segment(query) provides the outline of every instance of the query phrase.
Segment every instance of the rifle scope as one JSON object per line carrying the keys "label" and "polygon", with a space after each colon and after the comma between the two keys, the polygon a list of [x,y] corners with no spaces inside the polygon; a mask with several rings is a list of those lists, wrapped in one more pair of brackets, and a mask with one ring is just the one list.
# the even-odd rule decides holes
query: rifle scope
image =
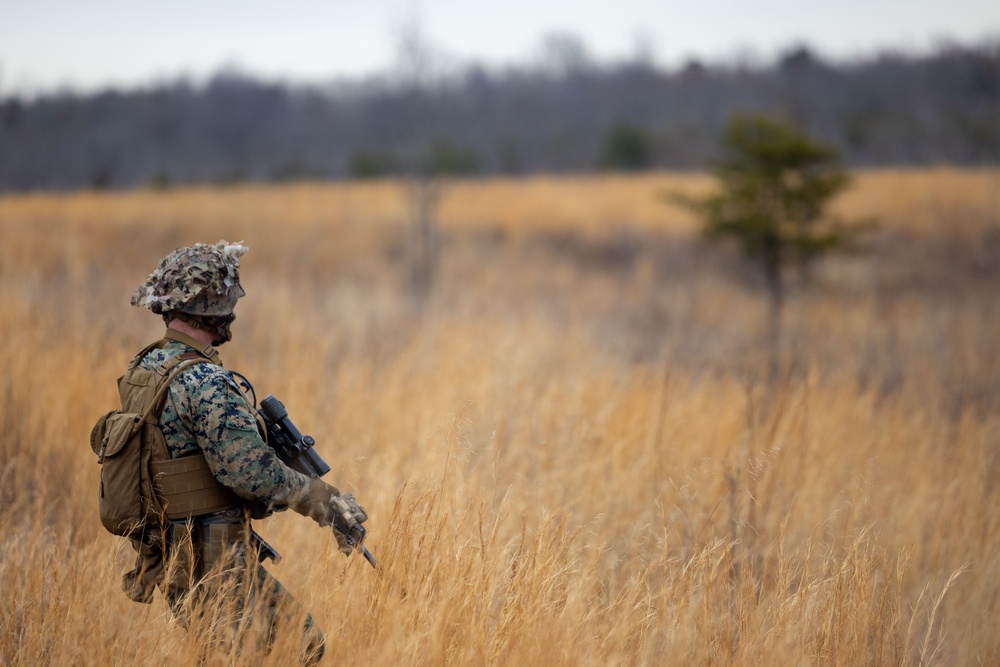
{"label": "rifle scope", "polygon": [[268,433],[268,443],[274,450],[280,459],[289,467],[312,478],[321,477],[330,471],[330,467],[313,448],[315,441],[312,436],[301,434],[289,417],[284,405],[271,394],[261,401],[260,412],[266,424]]}

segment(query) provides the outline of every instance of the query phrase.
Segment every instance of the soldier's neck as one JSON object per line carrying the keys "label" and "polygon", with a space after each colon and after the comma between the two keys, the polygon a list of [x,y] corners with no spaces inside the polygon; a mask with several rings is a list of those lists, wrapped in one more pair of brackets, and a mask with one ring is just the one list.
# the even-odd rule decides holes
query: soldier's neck
{"label": "soldier's neck", "polygon": [[196,329],[184,321],[177,319],[172,319],[167,328],[180,332],[201,343],[207,346],[211,346],[213,342],[213,334],[207,331],[200,329]]}

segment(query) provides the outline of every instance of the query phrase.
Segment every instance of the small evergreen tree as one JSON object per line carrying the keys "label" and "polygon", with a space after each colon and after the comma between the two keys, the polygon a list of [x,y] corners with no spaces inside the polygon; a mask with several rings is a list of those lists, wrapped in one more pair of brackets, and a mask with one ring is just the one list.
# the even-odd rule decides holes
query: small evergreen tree
{"label": "small evergreen tree", "polygon": [[839,165],[837,153],[832,147],[814,141],[789,123],[761,116],[737,116],[730,121],[723,136],[723,158],[712,170],[720,185],[717,192],[702,199],[680,198],[680,202],[695,211],[702,220],[704,233],[710,238],[735,238],[745,254],[760,266],[770,297],[770,337],[776,348],[780,337],[780,326],[785,290],[785,273],[789,264],[796,264],[804,276],[814,260],[830,252],[849,248],[868,225],[841,221],[824,215],[827,203],[848,186],[849,177]]}
{"label": "small evergreen tree", "polygon": [[618,123],[612,127],[605,139],[600,164],[602,168],[625,171],[638,171],[648,169],[652,164],[651,149],[651,141],[649,135],[642,129],[627,123]]}
{"label": "small evergreen tree", "polygon": [[359,149],[351,154],[348,166],[348,173],[351,178],[358,179],[377,179],[392,175],[399,171],[399,167],[391,156],[378,151],[367,149]]}

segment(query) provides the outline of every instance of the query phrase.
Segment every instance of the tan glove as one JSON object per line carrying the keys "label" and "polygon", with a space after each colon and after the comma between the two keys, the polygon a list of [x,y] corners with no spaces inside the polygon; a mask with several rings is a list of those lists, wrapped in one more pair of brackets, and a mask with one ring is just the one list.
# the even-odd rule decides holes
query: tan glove
{"label": "tan glove", "polygon": [[[311,478],[301,499],[289,506],[295,511],[314,520],[322,527],[331,526],[334,535],[338,543],[338,549],[346,555],[350,555],[355,549],[348,544],[347,537],[333,525],[335,514],[339,512],[343,514],[343,503],[339,489],[322,481],[318,478]],[[352,494],[347,494],[352,502],[353,498]],[[367,514],[363,517],[367,520]]]}
{"label": "tan glove", "polygon": [[339,489],[322,481],[318,478],[311,478],[302,497],[294,503],[290,503],[290,507],[295,511],[316,521],[322,527],[331,526],[336,508],[332,499],[340,495]]}

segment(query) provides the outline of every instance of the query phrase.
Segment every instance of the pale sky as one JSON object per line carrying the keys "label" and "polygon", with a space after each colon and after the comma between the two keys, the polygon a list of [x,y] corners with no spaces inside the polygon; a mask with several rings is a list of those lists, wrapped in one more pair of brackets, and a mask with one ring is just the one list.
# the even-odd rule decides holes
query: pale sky
{"label": "pale sky", "polygon": [[109,86],[133,87],[186,75],[198,81],[228,65],[264,78],[320,83],[385,71],[392,65],[400,25],[416,22],[427,40],[456,62],[478,61],[488,65],[530,62],[538,53],[546,34],[574,34],[583,40],[596,60],[620,60],[636,54],[645,43],[657,62],[671,67],[693,56],[709,62],[735,59],[738,54],[750,54],[766,62],[790,45],[806,42],[824,56],[840,59],[864,56],[889,48],[925,52],[946,39],[966,43],[1000,39],[1000,0],[571,0],[507,0],[487,3],[474,0],[375,0],[347,2],[339,0],[130,0],[0,0],[0,94],[35,94],[65,87],[87,92]]}

